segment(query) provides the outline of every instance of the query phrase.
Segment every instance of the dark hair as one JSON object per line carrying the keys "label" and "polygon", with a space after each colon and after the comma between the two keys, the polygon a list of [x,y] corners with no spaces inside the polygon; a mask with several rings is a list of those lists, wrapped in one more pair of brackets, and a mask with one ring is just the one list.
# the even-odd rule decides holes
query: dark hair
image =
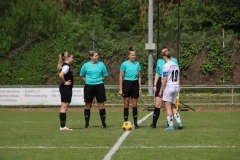
{"label": "dark hair", "polygon": [[164,51],[162,55],[168,57],[166,58],[171,58],[171,52],[167,50],[165,51]]}
{"label": "dark hair", "polygon": [[93,53],[99,53],[96,51],[93,50],[89,51],[89,57],[91,57],[95,54]]}
{"label": "dark hair", "polygon": [[169,49],[167,45],[163,45],[162,47],[162,51],[164,49],[170,50]]}
{"label": "dark hair", "polygon": [[128,56],[132,50],[133,51],[134,51],[132,46],[130,46],[128,50]]}

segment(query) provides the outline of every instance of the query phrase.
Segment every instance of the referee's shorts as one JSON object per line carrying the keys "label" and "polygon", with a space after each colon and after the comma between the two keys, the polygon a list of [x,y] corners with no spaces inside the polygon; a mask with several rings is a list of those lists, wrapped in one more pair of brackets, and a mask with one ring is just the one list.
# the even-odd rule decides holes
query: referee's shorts
{"label": "referee's shorts", "polygon": [[122,90],[123,93],[122,96],[125,97],[138,98],[139,96],[139,85],[138,80],[134,81],[123,80],[125,81],[123,81]]}
{"label": "referee's shorts", "polygon": [[92,102],[94,97],[96,97],[97,102],[105,102],[106,100],[106,96],[104,84],[100,84],[94,85],[85,84],[84,89],[84,102],[86,103],[90,103]]}
{"label": "referee's shorts", "polygon": [[156,87],[155,97],[159,97],[159,93],[162,85],[162,78],[160,76],[157,82]]}

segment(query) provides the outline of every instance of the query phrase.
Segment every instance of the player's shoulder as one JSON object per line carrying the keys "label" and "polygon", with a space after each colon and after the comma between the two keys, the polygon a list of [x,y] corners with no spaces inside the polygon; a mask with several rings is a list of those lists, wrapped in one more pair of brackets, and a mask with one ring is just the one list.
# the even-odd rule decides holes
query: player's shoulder
{"label": "player's shoulder", "polygon": [[134,64],[140,64],[139,61],[134,61]]}

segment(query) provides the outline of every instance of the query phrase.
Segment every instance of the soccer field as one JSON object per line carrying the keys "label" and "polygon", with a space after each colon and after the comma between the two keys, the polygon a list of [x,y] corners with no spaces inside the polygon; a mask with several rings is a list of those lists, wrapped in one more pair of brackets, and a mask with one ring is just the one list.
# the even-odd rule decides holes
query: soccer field
{"label": "soccer field", "polygon": [[[174,119],[175,131],[165,131],[166,121],[166,114],[163,108],[156,129],[149,129],[152,119],[152,112],[139,110],[139,115],[140,127],[138,130],[124,131],[120,128],[123,122],[123,115],[121,107],[107,107],[107,129],[102,129],[98,110],[94,107],[91,113],[90,128],[84,129],[84,123],[83,108],[70,108],[67,115],[67,126],[74,129],[71,131],[59,131],[59,120],[58,116],[59,112],[59,108],[41,109],[33,109],[29,108],[21,109],[13,108],[9,109],[5,108],[0,108],[0,125],[1,129],[0,140],[0,160],[27,160],[41,160],[46,159],[57,160],[61,159],[92,160],[100,160],[104,159],[121,160],[129,159],[144,160],[164,159],[173,160],[200,159],[198,160],[207,159],[236,160],[240,158],[240,124],[240,110],[234,110],[198,111],[184,111],[180,112],[181,118],[184,126],[183,130],[178,130]],[[129,120],[132,121],[131,111]]]}

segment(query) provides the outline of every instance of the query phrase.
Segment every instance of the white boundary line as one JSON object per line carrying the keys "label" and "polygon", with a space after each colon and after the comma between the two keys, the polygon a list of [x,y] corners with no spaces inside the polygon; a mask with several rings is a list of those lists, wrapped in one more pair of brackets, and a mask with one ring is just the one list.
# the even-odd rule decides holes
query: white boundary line
{"label": "white boundary line", "polygon": [[[112,156],[119,148],[122,143],[123,142],[130,132],[131,131],[126,131],[118,140],[108,153],[104,158],[104,160],[110,160]],[[138,125],[139,124],[145,120],[151,115],[152,115],[152,112],[150,113],[140,120],[138,121]]]}
{"label": "white boundary line", "polygon": [[[75,146],[64,147],[52,146],[0,146],[0,149],[105,149],[112,148],[109,146],[99,146],[93,147]],[[133,149],[131,148],[138,149],[143,149],[141,148],[148,149],[161,148],[174,149],[181,148],[185,149],[206,148],[239,148],[240,146],[219,146],[211,145],[201,146],[197,145],[199,146],[122,146],[118,148],[125,149]]]}

